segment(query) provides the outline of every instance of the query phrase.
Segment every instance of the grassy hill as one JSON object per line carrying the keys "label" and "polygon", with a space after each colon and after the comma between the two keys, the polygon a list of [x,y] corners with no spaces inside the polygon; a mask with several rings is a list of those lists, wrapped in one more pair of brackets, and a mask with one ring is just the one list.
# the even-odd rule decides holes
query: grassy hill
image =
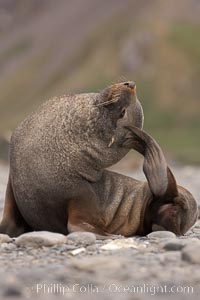
{"label": "grassy hill", "polygon": [[177,0],[174,8],[174,1],[148,0],[137,1],[119,0],[102,1],[94,0],[56,1],[50,0],[32,1],[18,0],[5,0],[0,3],[1,8],[0,23],[0,130],[1,134],[13,129],[25,116],[45,100],[54,95],[71,92],[97,91],[113,82],[129,79],[136,81],[139,98],[143,105],[145,113],[145,129],[154,136],[169,155],[183,161],[193,163],[200,163],[200,101],[200,38],[200,3],[194,0]]}

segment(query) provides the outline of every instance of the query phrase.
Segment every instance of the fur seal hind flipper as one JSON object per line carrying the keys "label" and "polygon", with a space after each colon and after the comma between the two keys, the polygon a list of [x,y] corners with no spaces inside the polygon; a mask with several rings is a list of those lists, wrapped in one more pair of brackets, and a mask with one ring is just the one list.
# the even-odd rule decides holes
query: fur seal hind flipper
{"label": "fur seal hind flipper", "polygon": [[17,206],[14,195],[12,187],[11,178],[9,174],[9,177],[6,192],[5,203],[3,212],[3,216],[2,220],[0,224],[0,233],[7,234],[12,237],[16,237],[26,232],[30,231],[29,227],[22,216]]}

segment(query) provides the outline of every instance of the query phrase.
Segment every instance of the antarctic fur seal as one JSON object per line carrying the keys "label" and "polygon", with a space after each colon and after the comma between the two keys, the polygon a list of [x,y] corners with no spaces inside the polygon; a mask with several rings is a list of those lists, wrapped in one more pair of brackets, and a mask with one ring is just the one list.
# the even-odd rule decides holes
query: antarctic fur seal
{"label": "antarctic fur seal", "polygon": [[[3,218],[0,228],[0,232],[15,236],[27,231],[38,230],[49,230],[65,234],[75,231],[91,231],[101,238],[116,235],[130,236],[137,235],[146,235],[156,227],[163,230],[169,230],[180,236],[189,230],[194,224],[198,216],[197,204],[192,195],[185,189],[177,185],[174,177],[167,164],[161,148],[154,139],[142,130],[143,120],[142,110],[136,96],[135,85],[131,82],[112,86],[106,89],[99,94],[80,95],[73,98],[55,99],[41,107],[38,111],[30,116],[18,127],[11,140],[10,167],[10,173],[7,190]],[[144,156],[143,169],[148,182],[139,181],[104,169],[122,158],[130,149],[134,149]],[[60,114],[58,119],[58,107]],[[49,106],[51,107],[49,116]]]}

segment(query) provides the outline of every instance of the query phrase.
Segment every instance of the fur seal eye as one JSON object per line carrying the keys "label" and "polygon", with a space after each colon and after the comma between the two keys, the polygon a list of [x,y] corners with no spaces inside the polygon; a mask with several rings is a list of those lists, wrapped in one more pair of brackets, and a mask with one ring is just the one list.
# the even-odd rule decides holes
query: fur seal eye
{"label": "fur seal eye", "polygon": [[121,112],[119,117],[120,119],[124,117],[126,110],[124,107]]}

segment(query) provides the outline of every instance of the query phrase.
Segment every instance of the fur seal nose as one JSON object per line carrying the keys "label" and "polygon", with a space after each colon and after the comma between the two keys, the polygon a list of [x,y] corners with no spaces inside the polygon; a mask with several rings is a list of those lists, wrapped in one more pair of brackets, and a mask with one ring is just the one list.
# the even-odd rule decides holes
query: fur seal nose
{"label": "fur seal nose", "polygon": [[130,81],[123,83],[123,84],[133,90],[137,89],[136,88],[136,86],[135,82],[131,81]]}

